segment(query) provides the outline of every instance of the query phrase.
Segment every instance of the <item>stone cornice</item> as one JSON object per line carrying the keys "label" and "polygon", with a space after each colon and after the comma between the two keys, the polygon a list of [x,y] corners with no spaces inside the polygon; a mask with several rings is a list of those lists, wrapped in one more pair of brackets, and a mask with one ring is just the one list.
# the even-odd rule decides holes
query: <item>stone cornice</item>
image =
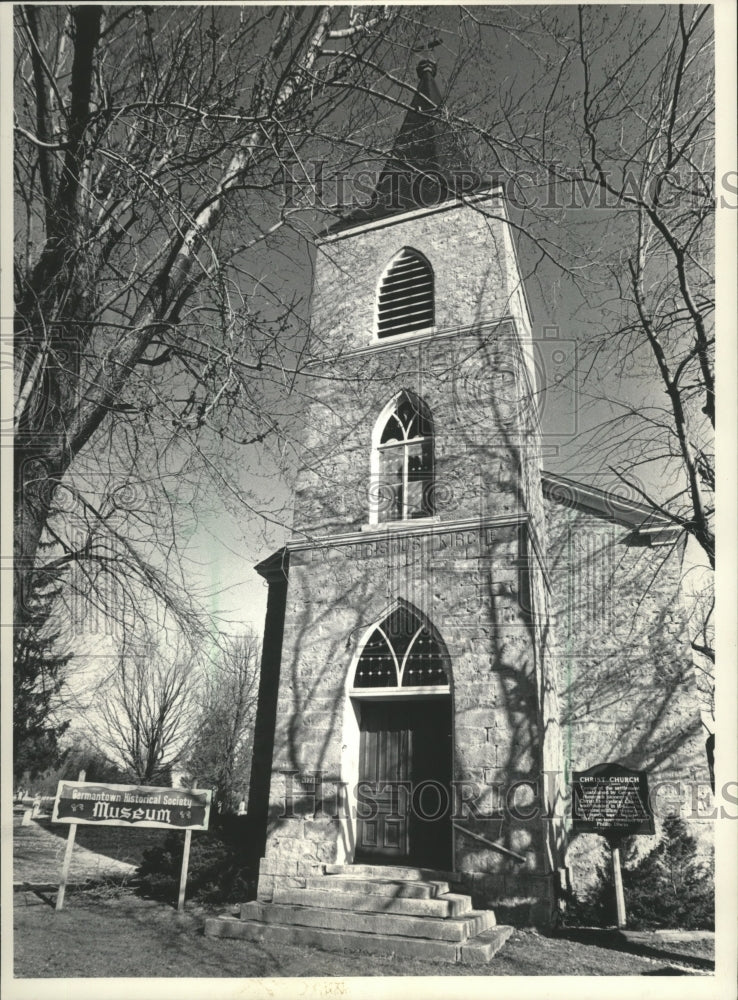
{"label": "stone cornice", "polygon": [[520,338],[515,317],[507,315],[497,319],[462,327],[447,328],[439,331],[435,330],[426,333],[416,334],[374,342],[364,347],[338,354],[314,359],[305,364],[306,369],[338,362],[381,352],[396,351],[419,344],[423,344],[453,337],[468,337],[476,335],[496,333],[501,327],[507,326]]}
{"label": "stone cornice", "polygon": [[387,227],[425,216],[458,208],[484,201],[500,200],[502,196],[502,188],[497,187],[475,195],[469,195],[462,198],[453,198],[436,205],[411,210],[348,226],[332,233],[320,234],[314,241],[316,246],[334,242],[368,231]]}
{"label": "stone cornice", "polygon": [[288,578],[289,564],[289,552],[286,546],[279,549],[253,567],[259,574],[271,584],[280,581],[286,582]]}
{"label": "stone cornice", "polygon": [[606,490],[571,480],[566,477],[542,471],[541,476],[543,494],[546,499],[585,513],[600,517],[645,535],[654,536],[663,541],[665,535],[676,536],[682,529],[654,507],[642,502],[628,499]]}
{"label": "stone cornice", "polygon": [[525,527],[532,546],[534,556],[547,588],[551,592],[551,581],[542,553],[540,542],[533,526],[530,514],[522,512],[515,514],[496,515],[484,518],[467,518],[454,521],[441,521],[433,519],[425,519],[420,522],[365,525],[358,531],[316,537],[312,540],[291,540],[286,543],[286,551],[291,552],[311,551],[341,546],[366,545],[390,539],[425,537],[468,531],[481,531],[488,528]]}
{"label": "stone cornice", "polygon": [[348,545],[366,544],[384,538],[414,537],[473,530],[481,530],[488,527],[502,527],[527,525],[531,516],[526,513],[493,516],[485,518],[469,518],[452,521],[436,521],[424,520],[420,523],[410,522],[402,522],[384,523],[369,527],[364,526],[361,530],[316,537],[310,540],[291,540],[286,543],[286,550],[290,552]]}
{"label": "stone cornice", "polygon": [[[539,540],[529,513],[522,512],[479,518],[467,518],[443,522],[435,518],[418,521],[362,525],[358,530],[289,540],[286,545],[256,565],[255,570],[270,583],[287,580],[290,553],[345,546],[364,545],[386,539],[422,537],[499,527],[526,527],[536,561],[549,591],[551,583]],[[681,529],[669,521],[658,511],[643,503],[627,499],[589,485],[582,484],[554,474],[541,472],[543,494],[546,499],[628,528],[636,534],[646,537],[651,545],[673,544]]]}

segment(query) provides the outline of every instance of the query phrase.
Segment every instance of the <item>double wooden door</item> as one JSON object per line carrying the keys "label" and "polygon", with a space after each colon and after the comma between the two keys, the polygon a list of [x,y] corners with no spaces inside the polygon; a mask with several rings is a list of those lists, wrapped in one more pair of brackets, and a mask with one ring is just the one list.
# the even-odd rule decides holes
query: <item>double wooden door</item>
{"label": "double wooden door", "polygon": [[386,864],[405,864],[443,869],[451,868],[451,821],[452,734],[450,697],[436,699],[365,701],[361,704],[360,768],[357,801],[357,842],[355,855],[356,861]]}

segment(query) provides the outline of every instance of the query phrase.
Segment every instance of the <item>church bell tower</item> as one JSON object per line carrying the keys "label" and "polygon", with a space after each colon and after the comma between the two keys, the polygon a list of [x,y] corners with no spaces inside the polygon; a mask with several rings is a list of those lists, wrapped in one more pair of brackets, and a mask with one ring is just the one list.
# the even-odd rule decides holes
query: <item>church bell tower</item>
{"label": "church bell tower", "polygon": [[270,585],[249,812],[261,833],[258,897],[267,902],[280,887],[298,888],[327,865],[401,865],[447,872],[483,907],[515,899],[549,907],[561,848],[555,775],[560,771],[556,673],[549,644],[546,553],[531,322],[502,192],[474,175],[444,116],[432,61],[418,65],[419,85],[369,206],[353,213],[317,240],[311,322],[313,351],[319,354],[310,377],[291,540],[258,568]]}

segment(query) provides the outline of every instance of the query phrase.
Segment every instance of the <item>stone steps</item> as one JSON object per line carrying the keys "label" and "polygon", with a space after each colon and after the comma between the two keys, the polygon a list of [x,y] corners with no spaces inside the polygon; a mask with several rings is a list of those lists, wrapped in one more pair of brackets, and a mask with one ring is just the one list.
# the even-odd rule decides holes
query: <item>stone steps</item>
{"label": "stone steps", "polygon": [[230,938],[271,945],[298,944],[337,952],[356,951],[378,955],[446,962],[454,964],[485,964],[498,952],[513,931],[512,927],[494,927],[467,941],[459,943],[385,934],[370,934],[311,927],[260,923],[256,921],[246,921],[233,917],[206,918],[205,935],[214,937]]}
{"label": "stone steps", "polygon": [[385,866],[366,864],[345,865],[335,864],[324,864],[324,870],[326,875],[346,876],[354,878],[369,879],[380,879],[427,882],[454,882],[456,877],[452,872],[442,871],[431,869],[402,866]]}
{"label": "stone steps", "polygon": [[512,927],[497,927],[494,911],[473,910],[470,896],[449,891],[449,883],[455,881],[452,873],[402,867],[325,865],[326,874],[306,878],[306,888],[282,887],[275,889],[272,901],[252,901],[242,905],[239,918],[228,916],[206,919],[205,935],[272,944],[302,944],[330,951],[358,950],[376,954],[458,963],[487,963],[512,933]]}
{"label": "stone steps", "polygon": [[489,910],[472,911],[457,917],[404,916],[396,913],[368,912],[356,912],[325,908],[321,906],[291,905],[253,901],[243,904],[241,908],[241,919],[270,923],[306,926],[335,930],[343,930],[374,934],[391,933],[406,937],[416,937],[459,942],[490,928],[496,924],[494,912]]}
{"label": "stone steps", "polygon": [[330,875],[332,876],[315,876],[306,878],[306,888],[341,893],[354,893],[374,894],[386,896],[422,899],[431,899],[450,892],[449,882],[433,881],[405,881],[400,879],[360,878],[353,876]]}
{"label": "stone steps", "polygon": [[416,916],[430,916],[442,918],[466,914],[472,909],[470,896],[446,893],[433,898],[410,898],[393,894],[364,892],[351,892],[344,889],[337,892],[327,888],[307,888],[305,889],[284,889],[275,891],[273,902],[291,905],[310,905],[339,910],[350,910],[356,912],[374,912]]}

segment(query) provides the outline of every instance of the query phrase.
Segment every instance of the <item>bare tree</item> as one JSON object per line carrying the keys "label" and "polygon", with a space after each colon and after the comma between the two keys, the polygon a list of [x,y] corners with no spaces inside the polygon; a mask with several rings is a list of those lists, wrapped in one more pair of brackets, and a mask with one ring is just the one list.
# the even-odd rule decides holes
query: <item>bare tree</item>
{"label": "bare tree", "polygon": [[[628,240],[608,266],[621,308],[619,321],[607,331],[615,340],[619,361],[632,354],[644,359],[648,378],[660,381],[666,403],[640,407],[636,420],[650,432],[638,434],[643,453],[613,467],[621,480],[639,492],[698,542],[714,568],[713,496],[715,484],[713,434],[715,417],[713,312],[714,296],[712,263],[714,194],[712,179],[714,122],[714,83],[709,9],[678,7],[668,25],[656,93],[648,102],[626,86],[629,59],[625,59],[619,84],[595,79],[588,54],[590,28],[582,11],[579,16],[580,61],[584,78],[582,112],[589,157],[583,174],[605,194],[617,199]],[[669,480],[674,491],[660,499],[638,486],[634,475],[645,463],[680,469]],[[614,110],[644,124],[617,148],[609,118]],[[607,357],[607,348],[600,337],[599,352]]]}
{"label": "bare tree", "polygon": [[245,797],[248,784],[258,688],[259,648],[257,640],[251,634],[234,637],[224,637],[213,661],[207,666],[200,690],[195,736],[187,757],[187,767],[199,785],[211,785],[216,789],[215,798],[225,812],[231,811],[239,796]]}
{"label": "bare tree", "polygon": [[685,603],[687,615],[687,627],[690,638],[698,690],[702,701],[703,721],[714,728],[715,708],[715,599],[713,575],[704,568],[697,566],[688,574],[685,583]]}
{"label": "bare tree", "polygon": [[[76,476],[116,439],[140,477],[174,475],[196,455],[219,491],[248,505],[249,498],[218,461],[223,445],[263,441],[278,430],[269,390],[291,381],[293,304],[272,294],[252,258],[291,221],[281,193],[283,169],[300,162],[302,147],[323,131],[328,142],[330,118],[351,80],[377,76],[370,57],[392,16],[382,7],[207,8],[89,7],[26,7],[17,9],[16,187],[19,201],[16,255],[16,619],[22,616],[26,586],[61,483],[77,489]],[[89,551],[56,532],[63,557],[86,559]],[[106,505],[87,497],[86,514],[108,530]],[[151,578],[150,563],[129,553],[137,571]]]}
{"label": "bare tree", "polygon": [[[492,161],[511,198],[529,290],[539,281],[546,287],[551,321],[557,320],[565,337],[580,328],[575,368],[569,372],[585,427],[571,456],[580,475],[584,466],[605,473],[635,499],[644,499],[700,547],[714,567],[714,333],[713,226],[714,66],[712,12],[708,6],[613,8],[583,5],[578,8],[520,8],[512,12],[462,8],[462,28],[484,60],[492,32],[508,37],[521,57],[535,52],[539,71],[520,82],[514,74],[499,81],[491,117],[457,115],[478,134],[480,155]],[[551,391],[563,373],[544,372]]]}
{"label": "bare tree", "polygon": [[112,760],[122,762],[141,783],[161,782],[174,765],[180,761],[192,736],[196,710],[197,673],[195,655],[181,645],[173,651],[151,643],[143,646],[128,644],[122,648],[112,673],[99,684],[94,706],[95,718],[92,734],[96,746]]}

